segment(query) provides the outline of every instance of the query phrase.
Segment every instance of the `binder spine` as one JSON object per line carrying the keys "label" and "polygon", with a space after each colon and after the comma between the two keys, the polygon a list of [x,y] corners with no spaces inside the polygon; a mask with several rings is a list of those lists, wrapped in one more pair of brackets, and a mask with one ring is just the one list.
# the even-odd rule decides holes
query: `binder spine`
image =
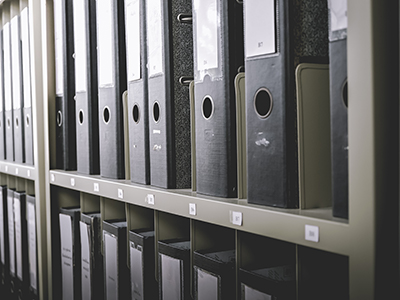
{"label": "binder spine", "polygon": [[24,136],[25,156],[25,160],[26,164],[30,165],[34,165],[33,148],[33,133],[32,108],[30,107],[24,107],[23,109],[24,131]]}
{"label": "binder spine", "polygon": [[4,71],[3,40],[3,31],[1,28],[0,33],[0,109],[1,107],[0,114],[0,160],[4,160],[6,159],[5,126],[5,113],[4,115],[5,107],[5,103],[4,98],[5,100],[4,85]]}
{"label": "binder spine", "polygon": [[27,213],[27,225],[28,227],[27,232],[29,255],[28,254],[29,262],[28,264],[29,268],[29,295],[30,299],[38,299],[39,295],[38,284],[38,265],[37,260],[38,262],[37,251],[37,238],[36,234],[37,230],[36,223],[36,201],[34,195],[27,195],[26,197],[27,209],[26,207]]}
{"label": "binder spine", "polygon": [[8,224],[8,214],[7,191],[7,186],[0,186],[0,199],[1,203],[0,204],[1,206],[0,223],[1,221],[0,228],[1,229],[0,234],[1,243],[0,245],[1,249],[0,256],[1,274],[0,283],[1,286],[9,286],[9,247]]}

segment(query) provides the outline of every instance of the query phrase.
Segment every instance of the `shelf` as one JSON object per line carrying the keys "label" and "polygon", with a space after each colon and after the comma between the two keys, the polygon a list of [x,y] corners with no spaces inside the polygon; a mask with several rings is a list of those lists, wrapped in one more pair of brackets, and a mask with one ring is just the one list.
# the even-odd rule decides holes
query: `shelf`
{"label": "shelf", "polygon": [[13,176],[31,180],[33,181],[37,179],[35,166],[31,166],[25,165],[12,163],[4,161],[0,161],[0,173],[2,173]]}
{"label": "shelf", "polygon": [[[332,217],[332,212],[331,208],[302,210],[298,209],[281,209],[249,204],[244,200],[219,198],[203,196],[189,190],[166,190],[144,185],[135,184],[127,180],[112,180],[103,178],[97,175],[93,176],[83,175],[73,171],[50,170],[50,184],[124,202],[193,219],[282,240],[344,255],[349,255],[351,246],[349,224],[344,220]],[[305,240],[305,225],[319,226],[319,243]],[[242,220],[241,225],[236,225],[231,221],[233,213],[240,213]],[[196,207],[196,215],[189,214],[189,208],[193,203]],[[155,204],[150,200],[152,196]],[[339,239],[343,243],[336,243]]]}

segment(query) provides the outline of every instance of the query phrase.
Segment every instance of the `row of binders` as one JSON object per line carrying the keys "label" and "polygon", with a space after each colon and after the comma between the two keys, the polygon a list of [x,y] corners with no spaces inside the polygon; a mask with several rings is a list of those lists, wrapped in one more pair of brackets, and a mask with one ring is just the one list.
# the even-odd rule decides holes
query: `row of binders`
{"label": "row of binders", "polygon": [[34,195],[29,195],[22,191],[17,191],[6,186],[0,186],[0,266],[1,276],[0,291],[2,299],[8,299],[12,300],[21,299],[39,299],[38,286],[38,275],[36,227],[36,207]]}
{"label": "row of binders", "polygon": [[2,4],[0,25],[1,29],[0,38],[0,134],[0,160],[18,163],[34,164],[33,152],[32,109],[31,70],[29,22],[29,9],[27,0],[21,0],[20,2],[14,1]]}
{"label": "row of binders", "polygon": [[[237,197],[238,184],[236,111],[234,79],[236,75],[245,69],[246,124],[248,203],[288,208],[299,208],[299,169],[295,75],[296,68],[302,63],[327,63],[330,59],[330,90],[332,182],[333,214],[338,217],[348,218],[347,66],[346,55],[347,20],[347,0],[334,1],[326,0],[287,1],[283,0],[232,1],[226,0],[167,0],[84,1],[58,0],[54,2],[55,58],[56,70],[57,168],[101,175],[109,178],[120,179],[125,177],[124,157],[128,141],[124,143],[125,134],[129,139],[130,178],[133,182],[165,188],[191,188],[191,156],[195,155],[197,193],[220,197]],[[190,103],[189,84],[194,78],[194,105]],[[124,103],[122,95],[127,88],[128,101]],[[191,132],[191,114],[194,118]]]}

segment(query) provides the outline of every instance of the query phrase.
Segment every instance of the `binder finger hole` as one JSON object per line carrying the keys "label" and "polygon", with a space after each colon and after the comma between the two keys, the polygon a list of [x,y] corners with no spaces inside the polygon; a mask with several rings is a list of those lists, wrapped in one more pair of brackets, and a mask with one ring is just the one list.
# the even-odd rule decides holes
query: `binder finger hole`
{"label": "binder finger hole", "polygon": [[153,118],[156,123],[158,123],[160,116],[160,110],[159,103],[157,102],[155,102],[153,106]]}
{"label": "binder finger hole", "polygon": [[106,106],[103,111],[103,121],[107,124],[109,123],[110,119],[110,111],[108,106]]}
{"label": "binder finger hole", "polygon": [[16,117],[15,122],[17,129],[19,126],[19,121],[18,117]]}
{"label": "binder finger hole", "polygon": [[347,109],[348,107],[348,82],[347,79],[343,85],[342,90],[342,98],[343,102]]}
{"label": "binder finger hole", "polygon": [[26,115],[26,124],[28,128],[30,125],[30,116],[28,115]]}
{"label": "binder finger hole", "polygon": [[80,110],[79,113],[79,117],[78,115],[79,119],[79,124],[82,125],[84,121],[84,115],[83,110]]}
{"label": "binder finger hole", "polygon": [[272,98],[270,93],[267,89],[263,88],[257,91],[254,100],[254,104],[255,110],[258,116],[262,117],[260,118],[265,118],[269,116],[272,110]]}
{"label": "binder finger hole", "polygon": [[203,99],[202,108],[202,114],[205,119],[210,119],[213,114],[214,110],[214,107],[212,98],[208,96],[207,96]]}
{"label": "binder finger hole", "polygon": [[135,123],[139,123],[139,116],[140,118],[139,112],[139,108],[137,104],[136,103],[133,107],[132,116]]}
{"label": "binder finger hole", "polygon": [[11,125],[11,123],[10,119],[7,119],[7,125],[9,129]]}
{"label": "binder finger hole", "polygon": [[59,111],[57,112],[56,121],[58,126],[61,127],[63,121],[62,119],[62,115],[61,111]]}

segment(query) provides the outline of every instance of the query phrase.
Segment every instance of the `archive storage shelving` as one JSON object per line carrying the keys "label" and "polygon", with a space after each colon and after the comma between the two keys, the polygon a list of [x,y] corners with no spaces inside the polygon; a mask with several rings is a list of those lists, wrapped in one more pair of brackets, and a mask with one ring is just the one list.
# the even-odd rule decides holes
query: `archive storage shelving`
{"label": "archive storage shelving", "polygon": [[48,222],[46,218],[47,213],[46,188],[45,175],[47,171],[45,162],[46,158],[45,153],[45,138],[44,131],[45,123],[43,117],[45,105],[43,90],[42,35],[42,22],[41,2],[34,0],[0,0],[0,11],[6,10],[10,10],[10,6],[19,9],[21,3],[21,7],[29,6],[29,25],[31,68],[30,72],[31,78],[32,112],[33,141],[34,161],[34,165],[20,164],[7,161],[0,161],[0,183],[9,187],[35,195],[36,203],[37,258],[38,268],[38,288],[40,299],[47,299],[47,295],[48,288],[47,281],[47,264],[48,260],[47,255],[47,226]]}
{"label": "archive storage shelving", "polygon": [[[57,230],[54,212],[64,205],[80,205],[83,213],[99,209],[103,219],[127,218],[129,230],[145,226],[155,228],[157,240],[184,237],[191,239],[193,248],[214,246],[221,242],[217,234],[227,243],[235,244],[237,252],[237,264],[242,265],[251,259],[251,252],[243,245],[257,245],[252,240],[272,238],[294,244],[298,255],[300,248],[306,247],[342,255],[348,258],[348,276],[350,299],[384,299],[399,295],[399,218],[398,175],[399,157],[398,136],[399,85],[398,68],[398,1],[366,0],[348,0],[348,21],[349,141],[349,220],[333,218],[331,208],[303,209],[279,209],[248,204],[246,199],[224,199],[199,195],[189,190],[168,190],[134,184],[127,180],[111,180],[95,176],[86,176],[73,171],[55,170],[55,107],[53,7],[53,0],[32,1],[30,2],[39,17],[33,27],[35,50],[42,50],[42,56],[35,52],[36,64],[42,62],[43,76],[38,76],[36,80],[43,80],[43,86],[36,82],[36,98],[44,99],[43,103],[36,101],[36,120],[42,122],[35,130],[37,138],[42,144],[35,143],[37,162],[33,175],[43,180],[35,180],[36,190],[45,191],[46,207],[46,219],[42,208],[38,214],[43,224],[40,238],[42,242],[41,254],[42,278],[47,278],[47,294],[50,300],[56,298],[60,275],[54,247]],[[313,242],[305,239],[305,225],[317,226],[319,230],[319,241]],[[47,248],[43,244],[46,227]],[[40,185],[44,181],[46,187]],[[47,256],[47,264],[43,260]]]}

